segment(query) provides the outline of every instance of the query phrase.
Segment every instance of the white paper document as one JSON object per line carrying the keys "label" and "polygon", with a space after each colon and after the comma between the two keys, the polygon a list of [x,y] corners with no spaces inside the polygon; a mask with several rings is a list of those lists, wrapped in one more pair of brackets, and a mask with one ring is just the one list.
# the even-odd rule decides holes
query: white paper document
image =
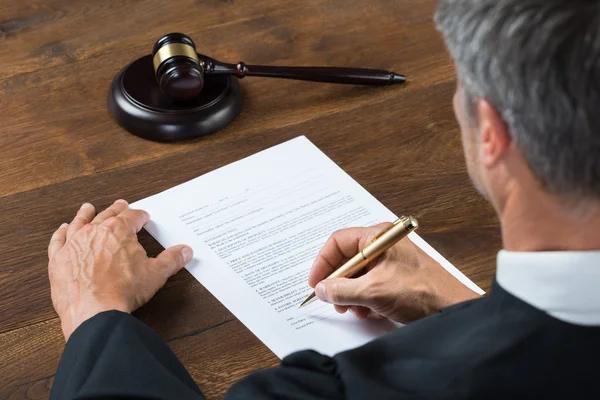
{"label": "white paper document", "polygon": [[[368,226],[383,222],[393,222],[397,217],[365,190],[305,137],[299,137],[130,205],[149,212],[152,220],[145,228],[165,247],[186,243],[194,249],[194,259],[186,269],[280,358],[298,350],[311,349],[330,355],[359,346],[399,326],[388,321],[360,321],[351,313],[338,315],[331,305],[317,301],[303,308],[298,306],[312,291],[307,284],[309,270],[319,250],[334,231],[351,226]],[[468,287],[483,295],[480,289],[416,234],[408,237]]]}

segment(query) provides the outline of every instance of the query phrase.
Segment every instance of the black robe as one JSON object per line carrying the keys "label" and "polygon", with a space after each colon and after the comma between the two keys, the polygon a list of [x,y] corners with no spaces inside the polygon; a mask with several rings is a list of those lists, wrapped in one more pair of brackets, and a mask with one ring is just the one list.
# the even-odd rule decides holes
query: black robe
{"label": "black robe", "polygon": [[[361,347],[328,357],[309,350],[295,353],[283,359],[280,367],[256,372],[232,386],[225,399],[522,399],[600,399],[600,326],[586,327],[562,322],[516,298],[495,284],[489,296],[450,307],[431,317],[412,323]],[[110,311],[98,315],[83,323],[70,337],[59,365],[51,394],[51,399],[138,399],[142,398],[187,400],[204,398],[198,387],[164,341],[146,325],[128,314]]]}

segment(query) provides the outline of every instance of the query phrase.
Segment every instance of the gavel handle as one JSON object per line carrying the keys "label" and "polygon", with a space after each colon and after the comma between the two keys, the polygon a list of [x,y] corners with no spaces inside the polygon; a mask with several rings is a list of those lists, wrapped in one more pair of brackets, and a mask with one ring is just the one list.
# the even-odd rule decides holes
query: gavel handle
{"label": "gavel handle", "polygon": [[381,70],[358,68],[326,67],[265,66],[259,65],[247,65],[242,62],[235,64],[230,64],[218,62],[213,59],[205,63],[205,75],[235,75],[239,78],[251,76],[278,78],[329,83],[382,86],[406,82],[406,76],[389,71]]}

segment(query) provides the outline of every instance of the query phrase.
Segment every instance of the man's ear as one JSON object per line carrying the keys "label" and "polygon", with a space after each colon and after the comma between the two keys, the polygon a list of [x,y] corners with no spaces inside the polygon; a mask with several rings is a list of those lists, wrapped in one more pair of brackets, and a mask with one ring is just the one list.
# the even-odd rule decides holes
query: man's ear
{"label": "man's ear", "polygon": [[512,139],[509,133],[507,125],[492,104],[487,99],[480,99],[477,106],[479,121],[480,157],[482,165],[488,168],[492,167],[506,155],[512,143]]}

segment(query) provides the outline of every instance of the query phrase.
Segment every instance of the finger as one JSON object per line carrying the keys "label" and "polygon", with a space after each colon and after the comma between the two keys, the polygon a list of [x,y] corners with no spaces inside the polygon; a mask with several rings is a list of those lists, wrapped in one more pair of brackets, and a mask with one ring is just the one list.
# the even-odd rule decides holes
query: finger
{"label": "finger", "polygon": [[349,307],[345,306],[334,305],[334,309],[340,314],[342,314],[346,313],[349,309]]}
{"label": "finger", "polygon": [[160,271],[162,271],[167,279],[172,276],[180,270],[187,264],[190,262],[193,257],[193,250],[188,246],[182,245],[178,245],[165,250],[157,256],[154,262],[154,266]]}
{"label": "finger", "polygon": [[103,211],[98,214],[93,220],[92,223],[96,224],[100,224],[110,218],[118,216],[122,212],[128,209],[128,203],[124,200],[116,200],[113,204]]}
{"label": "finger", "polygon": [[379,320],[386,318],[384,317],[378,313],[372,310],[369,310],[368,313],[367,317],[368,319]]}
{"label": "finger", "polygon": [[67,230],[69,224],[63,223],[54,233],[51,238],[48,248],[48,258],[51,259],[53,258],[55,253],[63,247],[66,242],[66,238]]}
{"label": "finger", "polygon": [[337,305],[346,306],[359,306],[370,307],[373,300],[368,297],[370,281],[367,275],[362,277],[353,279],[342,278],[328,279],[321,282],[316,286],[315,291],[318,298],[322,301]]}
{"label": "finger", "polygon": [[364,320],[368,318],[369,312],[371,312],[372,311],[368,308],[360,306],[352,306],[351,305],[350,310],[359,320]]}
{"label": "finger", "polygon": [[331,235],[317,256],[310,271],[308,283],[311,287],[315,287],[319,282],[326,278],[338,268],[340,267],[343,260],[353,257],[369,243],[375,235],[376,235],[390,223],[386,223],[367,228],[350,228],[338,231]]}
{"label": "finger", "polygon": [[73,220],[69,225],[67,232],[66,239],[68,240],[78,231],[84,226],[91,222],[94,217],[95,213],[95,209],[93,205],[89,203],[84,203],[81,207]]}
{"label": "finger", "polygon": [[124,221],[129,229],[133,233],[138,233],[146,223],[150,220],[150,216],[146,211],[140,210],[132,210],[128,209],[119,214],[118,217]]}

